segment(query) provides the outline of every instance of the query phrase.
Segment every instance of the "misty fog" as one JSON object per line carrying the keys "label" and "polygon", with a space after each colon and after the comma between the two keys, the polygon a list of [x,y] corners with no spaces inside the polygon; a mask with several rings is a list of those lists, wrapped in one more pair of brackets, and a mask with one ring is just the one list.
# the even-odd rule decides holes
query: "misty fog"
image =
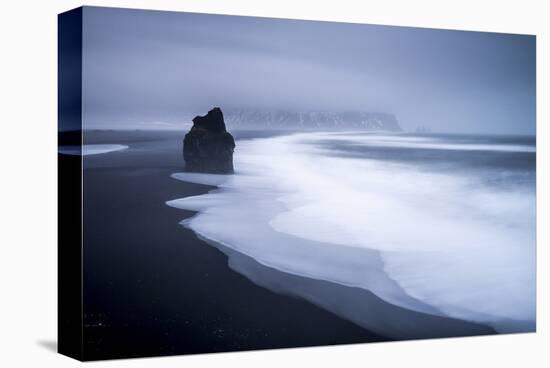
{"label": "misty fog", "polygon": [[83,23],[83,121],[86,129],[155,128],[182,128],[194,115],[206,113],[211,107],[303,111],[379,111],[395,114],[403,130],[413,130],[419,126],[425,126],[436,132],[535,134],[535,36],[382,26],[184,13],[84,7]]}

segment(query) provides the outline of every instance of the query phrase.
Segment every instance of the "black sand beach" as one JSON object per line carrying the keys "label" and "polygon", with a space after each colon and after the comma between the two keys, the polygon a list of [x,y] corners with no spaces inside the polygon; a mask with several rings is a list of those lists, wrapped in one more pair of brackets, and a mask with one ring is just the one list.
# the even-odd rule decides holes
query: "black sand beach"
{"label": "black sand beach", "polygon": [[[228,258],[224,253],[200,239],[178,223],[194,213],[168,207],[165,201],[206,192],[210,187],[177,181],[169,177],[172,173],[182,171],[181,142],[184,132],[126,132],[92,131],[85,134],[85,143],[121,144],[130,146],[127,150],[84,157],[84,336],[86,359],[97,359],[247,350],[385,341],[390,339],[367,330],[302,299],[270,291],[253,283],[229,267]],[[494,333],[492,329],[460,321],[437,317],[426,317],[385,303],[367,292],[371,314],[390,311],[412,325],[448,323],[453,326],[463,326],[464,330],[455,336]],[[291,276],[269,275],[273,270],[266,270],[267,280],[279,277],[294,278],[297,286],[329,291],[334,285]],[[350,288],[338,288],[343,298],[350,294]]]}
{"label": "black sand beach", "polygon": [[304,301],[271,292],[254,284],[228,267],[226,256],[196,237],[192,232],[179,225],[180,220],[192,215],[165,205],[165,200],[203,193],[209,187],[179,182],[169,177],[171,173],[182,170],[181,149],[177,147],[181,137],[175,133],[161,133],[162,137],[173,134],[175,139],[164,142],[165,146],[153,153],[141,151],[134,147],[155,144],[154,140],[140,140],[150,134],[134,133],[130,143],[121,136],[129,134],[96,132],[85,135],[88,142],[109,143],[113,140],[130,146],[129,150],[85,157],[84,186],[84,283],[86,359],[93,359],[212,352],[353,343],[387,340]]}

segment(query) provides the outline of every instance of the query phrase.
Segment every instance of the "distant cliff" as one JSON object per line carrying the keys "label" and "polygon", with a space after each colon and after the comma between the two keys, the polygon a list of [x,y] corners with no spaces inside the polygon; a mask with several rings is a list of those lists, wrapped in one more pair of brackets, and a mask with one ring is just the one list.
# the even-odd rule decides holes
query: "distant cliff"
{"label": "distant cliff", "polygon": [[342,112],[338,113],[313,111],[301,112],[296,112],[280,110],[246,110],[228,110],[225,114],[225,120],[228,126],[233,129],[264,129],[287,130],[358,130],[373,131],[377,130],[386,131],[402,131],[395,116],[387,113],[371,112]]}
{"label": "distant cliff", "polygon": [[215,107],[204,116],[196,116],[193,120],[193,125],[191,129],[185,136],[183,144],[183,154],[187,171],[210,173],[219,173],[226,174],[234,172],[233,161],[233,153],[235,146],[235,142],[233,137],[226,129],[223,113],[220,108]]}

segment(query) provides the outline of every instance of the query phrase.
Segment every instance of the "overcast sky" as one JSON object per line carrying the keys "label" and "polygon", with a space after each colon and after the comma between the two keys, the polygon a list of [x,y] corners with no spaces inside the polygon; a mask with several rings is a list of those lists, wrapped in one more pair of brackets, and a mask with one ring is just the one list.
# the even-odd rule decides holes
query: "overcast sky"
{"label": "overcast sky", "polygon": [[515,133],[532,134],[535,130],[535,37],[531,36],[305,21],[105,8],[86,7],[84,11],[83,56],[83,93],[84,121],[86,128],[161,126],[186,122],[194,115],[206,113],[211,107],[234,108],[340,111],[381,111],[395,114],[404,130],[413,130],[422,124],[435,131]]}

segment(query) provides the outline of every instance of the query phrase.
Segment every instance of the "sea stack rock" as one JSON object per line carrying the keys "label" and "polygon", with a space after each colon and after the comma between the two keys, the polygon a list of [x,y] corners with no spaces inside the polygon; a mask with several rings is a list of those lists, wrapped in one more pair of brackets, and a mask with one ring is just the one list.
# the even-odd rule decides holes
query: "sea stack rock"
{"label": "sea stack rock", "polygon": [[185,136],[183,143],[183,153],[187,171],[223,174],[230,174],[234,172],[233,161],[233,154],[235,146],[235,142],[233,136],[227,132],[222,111],[219,107],[215,107],[204,116],[196,116],[193,120],[193,126]]}

